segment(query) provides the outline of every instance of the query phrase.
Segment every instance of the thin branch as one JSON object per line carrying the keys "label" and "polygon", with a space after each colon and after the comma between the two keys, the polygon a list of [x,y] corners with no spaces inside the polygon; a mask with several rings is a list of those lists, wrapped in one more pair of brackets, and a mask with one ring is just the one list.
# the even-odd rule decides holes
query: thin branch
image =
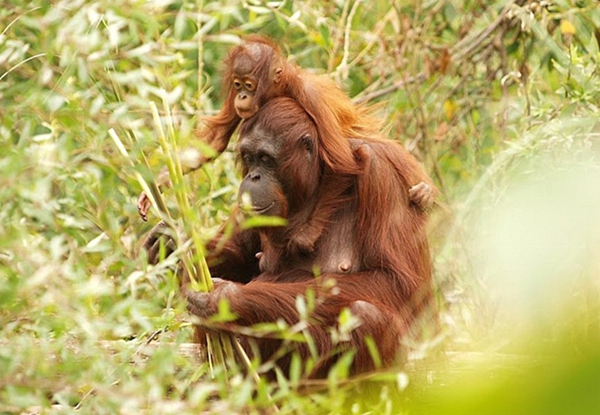
{"label": "thin branch", "polygon": [[[508,3],[492,24],[476,34],[463,39],[450,49],[451,62],[456,63],[465,60],[475,54],[480,48],[485,41],[495,31],[505,18],[508,12],[514,4],[514,0]],[[409,84],[418,83],[422,83],[430,77],[424,70],[418,74],[405,80],[398,81],[389,86],[365,95],[356,97],[352,100],[358,104],[366,102],[392,93],[400,89]]]}
{"label": "thin branch", "polygon": [[[198,58],[198,66],[197,83],[198,81],[197,94],[198,94],[196,107],[198,111],[202,106],[203,102],[204,76],[204,41],[202,31],[202,17],[204,2],[200,0],[198,7],[197,28],[197,32],[198,40],[197,38]],[[201,119],[199,116],[197,119],[197,124],[196,128],[200,130]]]}
{"label": "thin branch", "polygon": [[342,35],[342,29],[343,23],[346,19],[347,14],[348,15],[350,0],[345,1],[341,17],[338,21],[338,26],[335,32],[335,38],[333,42],[333,49],[331,52],[330,59],[329,59],[327,72],[329,73],[333,72],[333,68],[335,60],[341,39]]}
{"label": "thin branch", "polygon": [[37,10],[41,9],[41,6],[38,6],[24,12],[11,21],[0,34],[0,36],[2,36],[6,34],[6,33],[19,19],[27,14]]}
{"label": "thin branch", "polygon": [[354,98],[353,101],[358,104],[359,104],[387,95],[396,91],[400,89],[409,84],[417,83],[421,83],[425,81],[428,77],[424,71],[414,76],[404,80],[398,81],[393,84],[389,86],[365,95]]}
{"label": "thin branch", "polygon": [[340,75],[342,79],[346,79],[348,76],[348,63],[349,55],[350,37],[350,33],[352,25],[352,21],[355,15],[362,0],[356,0],[351,9],[348,15],[344,36],[344,52],[343,57],[340,64],[336,70]]}
{"label": "thin branch", "polygon": [[467,37],[458,42],[450,51],[452,59],[453,60],[459,61],[468,56],[470,56],[476,52],[481,45],[498,27],[502,22],[508,12],[512,7],[514,0],[508,3],[493,23],[485,29],[480,32],[476,35],[471,37]]}
{"label": "thin branch", "polygon": [[351,67],[355,66],[367,55],[369,51],[377,41],[379,37],[385,28],[391,17],[393,13],[393,10],[390,10],[381,21],[377,23],[375,30],[373,34],[370,38],[366,45],[363,49],[353,60],[349,65]]}
{"label": "thin branch", "polygon": [[34,55],[20,62],[14,66],[10,68],[10,69],[0,76],[0,81],[2,81],[8,74],[12,72],[19,67],[28,62],[34,59],[36,59],[42,57],[46,55],[46,53],[41,53]]}

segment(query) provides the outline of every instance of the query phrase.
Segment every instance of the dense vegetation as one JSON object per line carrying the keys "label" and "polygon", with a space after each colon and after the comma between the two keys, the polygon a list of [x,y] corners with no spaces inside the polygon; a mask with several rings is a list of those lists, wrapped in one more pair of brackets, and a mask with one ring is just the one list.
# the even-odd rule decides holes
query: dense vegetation
{"label": "dense vegetation", "polygon": [[[0,413],[62,412],[107,413],[232,413],[277,407],[281,413],[500,413],[584,413],[600,406],[600,285],[599,278],[600,130],[600,8],[595,0],[519,1],[314,1],[211,1],[4,0],[0,12]],[[392,371],[381,378],[343,383],[343,371],[313,390],[298,390],[284,380],[270,386],[238,373],[208,375],[209,369],[180,352],[178,345],[189,341],[191,332],[183,302],[167,265],[151,268],[136,254],[141,238],[151,225],[138,219],[135,200],[141,190],[134,172],[148,176],[146,169],[128,164],[107,133],[113,128],[133,154],[146,153],[156,174],[165,160],[159,149],[148,101],[171,106],[181,144],[192,144],[197,115],[220,108],[220,62],[231,45],[250,32],[273,36],[293,62],[336,79],[357,101],[379,102],[381,115],[389,121],[389,136],[399,140],[422,161],[441,190],[440,205],[432,214],[431,237],[448,359],[415,361],[401,372]],[[232,207],[238,180],[230,151],[188,179],[205,236],[212,234]],[[417,349],[427,356],[440,345],[426,344]],[[168,204],[175,206],[172,194],[167,193]]]}

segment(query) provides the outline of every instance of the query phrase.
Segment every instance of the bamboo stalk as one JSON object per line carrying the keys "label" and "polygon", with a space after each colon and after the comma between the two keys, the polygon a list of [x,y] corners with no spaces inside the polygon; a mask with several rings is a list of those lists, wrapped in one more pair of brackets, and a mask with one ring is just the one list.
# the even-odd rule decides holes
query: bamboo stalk
{"label": "bamboo stalk", "polygon": [[[150,107],[161,148],[167,157],[166,162],[185,234],[191,238],[194,255],[190,256],[184,253],[180,256],[190,280],[191,288],[196,291],[210,292],[214,287],[204,253],[204,245],[199,231],[196,226],[198,222],[195,213],[191,207],[187,197],[187,187],[183,177],[183,170],[180,162],[175,130],[170,108],[167,102],[163,99],[163,105],[167,127],[166,134],[157,108],[154,102],[150,102]],[[220,365],[227,371],[226,361],[234,362],[236,353],[254,380],[259,383],[260,377],[251,364],[250,360],[236,338],[228,333],[206,332],[206,349],[211,373],[214,374],[215,366]],[[143,190],[148,196],[157,214],[172,231],[178,249],[185,244],[180,235],[173,219],[170,215],[160,191],[155,181],[147,182],[138,171],[134,171],[135,176]],[[135,167],[135,164],[115,131],[111,129],[109,134],[115,143],[120,153]],[[146,167],[150,168],[146,157],[142,154],[142,160]],[[280,412],[274,403],[272,409],[275,413]]]}
{"label": "bamboo stalk", "polygon": [[[183,262],[191,281],[191,288],[197,291],[210,292],[214,288],[204,253],[204,247],[198,231],[194,226],[196,221],[187,197],[187,191],[178,154],[178,148],[170,110],[167,102],[163,100],[163,106],[165,110],[168,134],[165,134],[156,105],[150,101],[150,107],[158,135],[159,141],[164,152],[167,156],[167,165],[175,194],[185,233],[191,237],[194,255],[191,259],[188,255],[182,255]],[[207,332],[207,349],[210,367],[214,374],[214,365],[222,365],[226,369],[226,360],[235,358],[233,354],[226,353],[227,350],[232,350],[231,337],[223,334]],[[181,241],[176,240],[178,247]]]}
{"label": "bamboo stalk", "polygon": [[[214,287],[204,253],[204,244],[200,236],[200,232],[194,224],[198,223],[196,216],[188,201],[186,185],[183,179],[183,172],[178,155],[179,154],[171,111],[167,102],[163,99],[163,104],[167,125],[168,133],[166,137],[164,133],[156,105],[151,101],[150,105],[163,150],[168,156],[169,170],[184,227],[185,233],[191,237],[194,254],[191,264],[186,265],[188,273],[194,271],[197,278],[197,289],[203,292],[210,292]],[[236,353],[250,374],[258,384],[260,380],[260,376],[252,366],[249,358],[239,342],[232,334],[220,332],[206,332],[207,353],[211,369],[214,373],[214,365],[222,365],[226,369],[227,361],[235,361]],[[271,408],[275,414],[280,412],[274,402]],[[273,399],[269,394],[268,399],[273,403]]]}

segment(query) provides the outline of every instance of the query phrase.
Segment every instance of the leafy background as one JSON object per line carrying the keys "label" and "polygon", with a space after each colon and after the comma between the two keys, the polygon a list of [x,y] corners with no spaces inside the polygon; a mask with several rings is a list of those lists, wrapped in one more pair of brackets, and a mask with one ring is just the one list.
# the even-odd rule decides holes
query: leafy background
{"label": "leafy background", "polygon": [[[591,413],[600,406],[599,299],[599,196],[600,10],[596,1],[315,1],[82,1],[4,1],[0,10],[0,413],[212,413],[261,412],[275,403],[281,413],[518,413]],[[149,268],[137,254],[141,238],[151,225],[138,219],[135,202],[140,190],[131,167],[118,153],[107,132],[113,127],[134,154],[146,153],[156,173],[162,163],[148,102],[165,100],[173,110],[180,141],[192,145],[197,112],[210,113],[221,107],[221,59],[242,35],[258,33],[275,38],[292,62],[338,81],[355,100],[377,103],[389,126],[389,136],[402,142],[422,162],[443,193],[431,216],[431,237],[447,358],[418,361],[381,379],[327,383],[318,391],[299,391],[282,381],[279,385],[258,384],[241,374],[206,376],[206,366],[181,353],[177,345],[190,341],[189,321],[167,266]],[[232,207],[238,179],[230,151],[203,170],[190,176],[191,196],[207,236],[214,232]]]}

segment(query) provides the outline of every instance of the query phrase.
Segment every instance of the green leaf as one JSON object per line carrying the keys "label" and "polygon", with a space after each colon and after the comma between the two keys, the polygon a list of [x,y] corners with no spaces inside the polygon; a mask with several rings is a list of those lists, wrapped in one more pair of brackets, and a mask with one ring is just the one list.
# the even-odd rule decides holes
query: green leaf
{"label": "green leaf", "polygon": [[256,215],[258,216],[253,216],[245,220],[242,226],[243,229],[247,229],[265,227],[278,227],[285,226],[288,222],[283,218],[275,216],[268,216]]}

